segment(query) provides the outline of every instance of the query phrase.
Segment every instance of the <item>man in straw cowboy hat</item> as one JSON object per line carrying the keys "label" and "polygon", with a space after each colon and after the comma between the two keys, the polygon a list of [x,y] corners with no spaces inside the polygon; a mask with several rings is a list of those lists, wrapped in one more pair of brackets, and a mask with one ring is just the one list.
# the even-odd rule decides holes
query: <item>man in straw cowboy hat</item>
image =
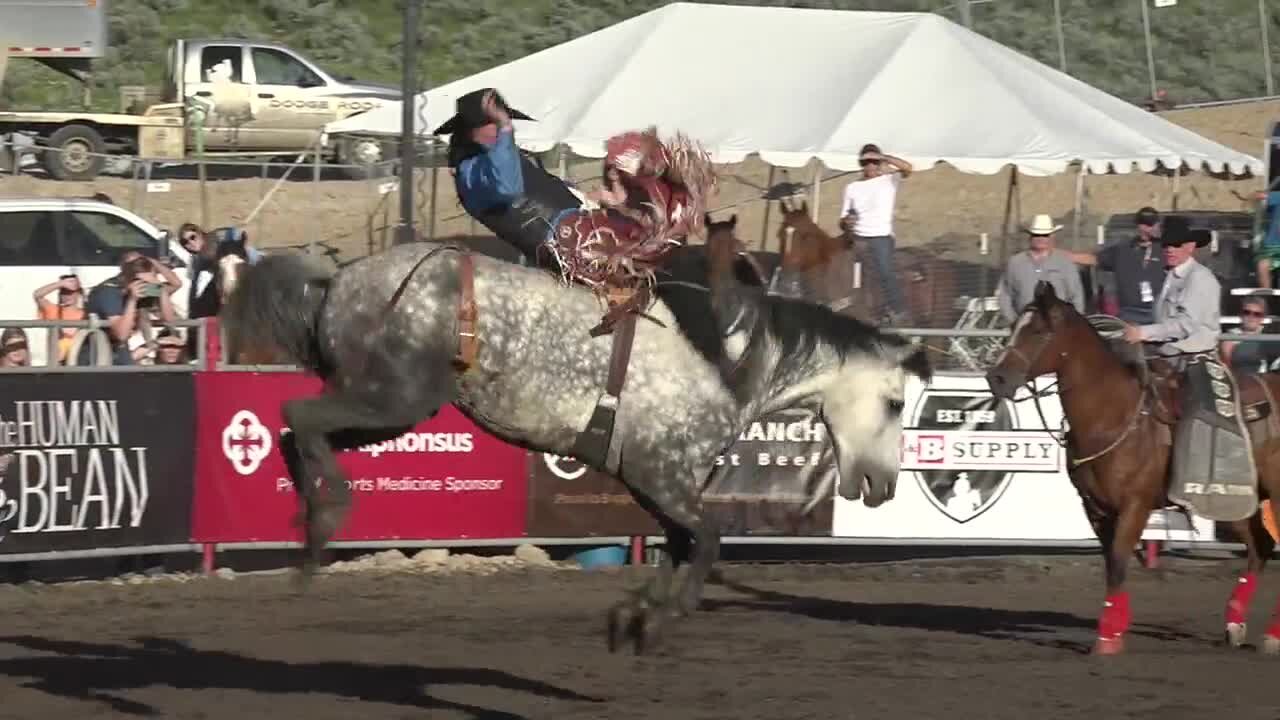
{"label": "man in straw cowboy hat", "polygon": [[1055,247],[1055,233],[1063,227],[1055,223],[1048,214],[1038,214],[1026,229],[1029,236],[1029,249],[1011,256],[997,292],[1002,317],[1011,324],[1034,297],[1037,283],[1043,281],[1052,284],[1058,297],[1072,304],[1078,312],[1084,313],[1085,296],[1079,272],[1073,260],[1072,254]]}
{"label": "man in straw cowboy hat", "polygon": [[[716,184],[709,154],[680,134],[664,143],[653,129],[616,135],[607,141],[603,173],[605,187],[590,198],[599,204],[591,208],[562,182],[528,159],[515,145],[512,120],[532,118],[509,107],[495,89],[485,87],[458,98],[454,117],[436,129],[434,134],[450,134],[449,159],[458,195],[466,211],[503,239],[517,247],[534,265],[558,269],[563,279],[585,285],[608,297],[611,309],[620,293],[636,301],[617,301],[619,313],[643,303],[644,293],[630,293],[648,286],[654,271],[687,234],[701,232],[708,196]],[[617,315],[613,310],[603,327],[610,325]]]}

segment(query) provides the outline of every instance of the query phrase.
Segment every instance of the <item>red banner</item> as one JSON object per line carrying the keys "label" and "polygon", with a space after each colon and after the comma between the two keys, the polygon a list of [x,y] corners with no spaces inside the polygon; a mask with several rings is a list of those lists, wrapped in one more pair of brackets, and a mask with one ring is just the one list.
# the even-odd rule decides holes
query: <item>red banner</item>
{"label": "red banner", "polygon": [[[506,538],[525,536],[527,453],[484,433],[452,406],[445,406],[437,416],[396,439],[339,453],[338,461],[348,475],[353,499],[353,510],[335,540]],[[302,541],[300,529],[290,525],[299,505],[278,447],[282,428],[281,404],[288,399],[319,393],[322,384],[315,378],[295,373],[225,373],[197,373],[196,384],[196,483],[191,535],[196,542]]]}

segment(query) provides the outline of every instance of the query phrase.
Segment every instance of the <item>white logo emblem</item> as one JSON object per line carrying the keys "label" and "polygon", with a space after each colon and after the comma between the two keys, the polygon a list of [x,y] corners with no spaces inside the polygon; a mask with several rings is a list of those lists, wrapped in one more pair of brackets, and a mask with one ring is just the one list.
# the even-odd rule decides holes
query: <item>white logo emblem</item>
{"label": "white logo emblem", "polygon": [[577,462],[574,458],[570,457],[543,453],[543,460],[550,471],[559,478],[566,480],[574,480],[580,478],[586,473],[588,468],[584,465],[579,464],[578,469],[571,471],[567,471],[561,468],[560,464],[561,460],[573,463]]}
{"label": "white logo emblem", "polygon": [[2,526],[16,516],[18,508],[16,499],[9,499],[3,489],[2,483],[5,478],[5,473],[15,457],[14,453],[8,453],[0,456],[0,540],[3,540],[7,533]]}
{"label": "white logo emblem", "polygon": [[242,475],[249,475],[257,471],[263,461],[272,451],[272,439],[270,431],[261,423],[255,414],[247,410],[241,410],[235,414],[222,433],[222,450],[237,472]]}

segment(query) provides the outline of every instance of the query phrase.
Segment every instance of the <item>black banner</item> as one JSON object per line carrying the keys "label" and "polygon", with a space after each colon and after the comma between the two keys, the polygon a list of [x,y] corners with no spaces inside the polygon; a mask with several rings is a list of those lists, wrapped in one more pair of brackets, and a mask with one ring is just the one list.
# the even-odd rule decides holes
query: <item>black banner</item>
{"label": "black banner", "polygon": [[[719,465],[729,467],[702,493],[703,506],[708,516],[724,535],[808,535],[827,536],[831,535],[833,502],[826,497],[805,517],[799,513],[824,477],[837,475],[832,448],[822,421],[807,410],[786,410],[750,423],[727,452],[718,458]],[[636,504],[621,481],[587,469],[571,458],[541,455],[535,457],[529,484],[530,493],[528,531],[532,536],[563,537],[662,534],[658,525]]]}
{"label": "black banner", "polygon": [[194,470],[194,377],[191,373],[83,374],[0,374],[0,554],[8,554],[183,543],[189,542]]}

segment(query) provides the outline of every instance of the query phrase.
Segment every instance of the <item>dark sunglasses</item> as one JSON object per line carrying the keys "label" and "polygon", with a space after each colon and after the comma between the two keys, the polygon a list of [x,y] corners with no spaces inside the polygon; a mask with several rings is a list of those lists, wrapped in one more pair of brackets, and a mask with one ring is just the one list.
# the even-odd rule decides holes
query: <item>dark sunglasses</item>
{"label": "dark sunglasses", "polygon": [[3,346],[3,352],[6,353],[29,349],[26,341],[11,341]]}
{"label": "dark sunglasses", "polygon": [[1262,311],[1250,310],[1244,310],[1241,314],[1247,317],[1265,317],[1266,313]]}

